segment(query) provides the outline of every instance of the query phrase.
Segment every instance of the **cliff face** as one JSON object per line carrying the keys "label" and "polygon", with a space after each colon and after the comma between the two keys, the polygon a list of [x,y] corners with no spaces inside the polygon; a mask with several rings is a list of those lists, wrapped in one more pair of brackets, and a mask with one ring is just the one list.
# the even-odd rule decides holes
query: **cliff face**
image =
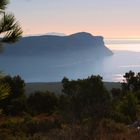
{"label": "cliff face", "polygon": [[74,34],[67,36],[53,36],[49,35],[39,36],[25,37],[15,44],[8,46],[6,46],[4,53],[6,55],[29,55],[38,55],[42,54],[43,55],[48,54],[50,55],[66,53],[69,55],[72,53],[77,53],[80,55],[81,52],[83,53],[81,55],[86,55],[86,52],[87,53],[92,53],[87,55],[89,55],[101,57],[112,55],[112,53],[109,49],[105,47],[103,40],[103,37],[99,36],[94,36],[88,33],[82,32],[79,33]]}

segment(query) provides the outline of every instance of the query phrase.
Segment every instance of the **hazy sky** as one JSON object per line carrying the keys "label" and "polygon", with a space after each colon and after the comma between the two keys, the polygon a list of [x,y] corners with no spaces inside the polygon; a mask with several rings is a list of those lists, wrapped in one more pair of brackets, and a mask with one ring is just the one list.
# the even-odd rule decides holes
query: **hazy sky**
{"label": "hazy sky", "polygon": [[106,38],[140,38],[140,0],[12,0],[8,7],[8,11],[12,11],[20,22],[22,26],[24,31],[24,35],[37,34],[44,34],[48,32],[58,32],[68,34],[74,33],[75,32],[84,31],[92,33],[94,35],[102,35]]}

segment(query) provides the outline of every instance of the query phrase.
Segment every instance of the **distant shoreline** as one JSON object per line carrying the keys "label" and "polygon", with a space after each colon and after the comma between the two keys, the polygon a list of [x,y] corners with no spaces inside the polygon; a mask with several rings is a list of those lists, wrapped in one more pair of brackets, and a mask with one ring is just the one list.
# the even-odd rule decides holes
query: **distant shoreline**
{"label": "distant shoreline", "polygon": [[[28,95],[37,91],[45,92],[48,91],[58,94],[61,94],[62,93],[62,89],[63,87],[61,82],[28,82],[30,83],[26,83],[25,88],[25,93]],[[105,87],[110,91],[112,88],[121,88],[121,83],[119,82],[104,82]]]}

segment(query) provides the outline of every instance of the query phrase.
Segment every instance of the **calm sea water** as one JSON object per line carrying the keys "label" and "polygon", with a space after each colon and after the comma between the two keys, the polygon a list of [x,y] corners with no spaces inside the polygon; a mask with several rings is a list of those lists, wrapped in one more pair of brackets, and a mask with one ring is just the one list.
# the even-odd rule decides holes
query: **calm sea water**
{"label": "calm sea water", "polygon": [[4,71],[6,73],[13,75],[17,75],[17,74],[21,75],[23,79],[27,82],[44,82],[61,81],[64,76],[66,76],[71,79],[84,78],[85,78],[91,75],[95,75],[99,74],[103,77],[104,81],[118,81],[118,82],[122,81],[122,80],[124,73],[129,71],[130,70],[137,72],[139,72],[140,70],[140,41],[138,40],[106,40],[105,42],[107,47],[113,51],[114,55],[105,58],[100,60],[96,60],[91,59],[80,61],[76,61],[69,63],[54,63],[53,59],[46,60],[48,59],[44,56],[27,56],[21,57],[11,56],[1,57],[1,54],[0,57],[0,69]]}
{"label": "calm sea water", "polygon": [[[108,48],[112,50],[114,53],[114,55],[109,58],[104,59],[104,65],[111,65],[111,67],[109,66],[107,70],[105,67],[106,75],[104,72],[104,80],[109,81],[121,81],[123,80],[123,76],[125,72],[127,72],[131,70],[135,72],[140,72],[140,39],[122,39],[124,40],[117,39],[113,39],[111,40],[107,40],[105,41]],[[111,74],[112,74],[112,76],[108,76]]]}

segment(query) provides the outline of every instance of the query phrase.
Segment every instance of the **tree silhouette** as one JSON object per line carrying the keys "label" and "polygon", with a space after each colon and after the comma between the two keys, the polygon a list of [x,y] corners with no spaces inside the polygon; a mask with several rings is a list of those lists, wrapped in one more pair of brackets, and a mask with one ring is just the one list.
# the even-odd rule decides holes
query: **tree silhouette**
{"label": "tree silhouette", "polygon": [[62,81],[63,87],[63,91],[65,95],[67,95],[70,100],[70,109],[73,113],[75,118],[79,120],[80,118],[80,120],[86,117],[90,117],[95,119],[94,120],[98,118],[98,120],[102,118],[107,116],[109,112],[110,102],[110,95],[106,88],[105,87],[102,81],[102,77],[98,76],[93,76],[93,75],[85,79],[80,80],[80,79],[71,81],[65,77]]}
{"label": "tree silhouette", "polygon": [[6,43],[13,43],[17,41],[19,41],[17,40],[21,37],[22,33],[22,30],[19,24],[16,20],[13,14],[9,13],[6,13],[5,11],[6,7],[9,2],[8,0],[0,0],[0,17],[1,15],[0,24],[0,34],[2,37],[0,40],[0,44],[1,46]]}
{"label": "tree silhouette", "polygon": [[122,84],[122,89],[125,91],[134,91],[132,92],[140,91],[140,73],[135,73],[132,71],[127,72],[129,73],[125,73],[124,77],[125,79],[123,83]]}
{"label": "tree silhouette", "polygon": [[[6,7],[9,2],[8,0],[0,0],[0,18],[1,16],[0,21],[0,37],[1,35],[0,42],[0,52],[2,49],[3,44],[8,43],[12,43],[16,42],[20,38],[22,34],[22,30],[19,24],[16,20],[13,14],[9,13],[6,13],[5,9],[8,7]],[[9,87],[5,84],[0,84],[0,100],[4,98],[8,95],[10,91]]]}

